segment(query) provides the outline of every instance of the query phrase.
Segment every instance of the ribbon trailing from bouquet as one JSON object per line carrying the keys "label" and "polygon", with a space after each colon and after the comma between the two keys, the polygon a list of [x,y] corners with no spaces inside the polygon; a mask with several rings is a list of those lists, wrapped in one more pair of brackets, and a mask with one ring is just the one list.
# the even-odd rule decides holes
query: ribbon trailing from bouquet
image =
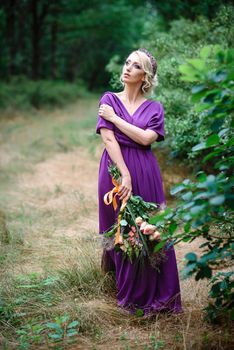
{"label": "ribbon trailing from bouquet", "polygon": [[116,197],[118,195],[119,187],[120,187],[116,181],[112,178],[112,182],[115,187],[110,191],[105,194],[104,197],[104,202],[106,205],[110,205],[112,202],[115,212],[117,208],[118,207]]}
{"label": "ribbon trailing from bouquet", "polygon": [[[112,182],[115,187],[104,195],[104,203],[107,205],[113,204],[113,207],[116,212],[118,206],[117,203],[116,197],[118,194],[119,189],[120,187],[116,181],[112,178]],[[122,212],[125,207],[127,203],[126,201],[123,201],[118,216],[117,226],[117,230],[115,240],[115,245],[118,244],[123,244],[123,241],[120,228],[120,223],[122,216]]]}

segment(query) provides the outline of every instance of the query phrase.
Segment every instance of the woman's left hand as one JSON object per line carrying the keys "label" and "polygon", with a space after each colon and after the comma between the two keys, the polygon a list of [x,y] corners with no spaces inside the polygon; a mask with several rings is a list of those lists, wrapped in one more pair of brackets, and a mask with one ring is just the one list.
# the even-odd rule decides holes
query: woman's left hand
{"label": "woman's left hand", "polygon": [[104,118],[104,119],[108,121],[113,122],[116,116],[116,115],[112,107],[106,104],[101,104],[99,108],[99,115]]}

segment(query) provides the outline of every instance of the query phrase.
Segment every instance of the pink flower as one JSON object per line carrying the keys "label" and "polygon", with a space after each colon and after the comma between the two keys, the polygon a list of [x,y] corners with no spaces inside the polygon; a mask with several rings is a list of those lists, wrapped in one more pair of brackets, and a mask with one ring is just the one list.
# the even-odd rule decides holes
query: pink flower
{"label": "pink flower", "polygon": [[134,237],[134,232],[130,231],[129,230],[128,234],[130,237]]}
{"label": "pink flower", "polygon": [[129,237],[128,239],[132,246],[135,244],[135,241],[134,237]]}
{"label": "pink flower", "polygon": [[161,236],[160,232],[156,230],[154,233],[149,236],[150,241],[156,240],[160,241],[161,237]]}
{"label": "pink flower", "polygon": [[143,234],[148,235],[149,235],[153,234],[156,230],[156,226],[150,224],[146,224],[148,225],[145,225],[143,230]]}
{"label": "pink flower", "polygon": [[143,231],[145,226],[147,225],[147,222],[142,222],[141,226],[140,227],[140,231]]}
{"label": "pink flower", "polygon": [[131,226],[132,233],[133,231],[135,234],[136,230],[136,227],[135,226]]}

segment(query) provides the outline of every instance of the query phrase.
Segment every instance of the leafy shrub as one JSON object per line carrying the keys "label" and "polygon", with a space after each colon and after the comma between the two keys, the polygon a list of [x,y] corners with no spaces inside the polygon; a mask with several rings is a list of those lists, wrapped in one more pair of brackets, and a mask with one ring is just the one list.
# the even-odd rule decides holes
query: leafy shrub
{"label": "leafy shrub", "polygon": [[[173,243],[186,242],[191,242],[198,237],[203,237],[205,241],[200,246],[203,250],[200,259],[193,251],[185,256],[187,262],[183,272],[185,277],[195,275],[196,281],[205,278],[210,279],[210,286],[209,297],[213,299],[205,309],[207,313],[207,318],[213,321],[218,321],[221,315],[225,314],[234,319],[233,279],[234,271],[221,272],[213,276],[213,268],[229,266],[233,263],[234,255],[234,245],[233,196],[234,177],[232,172],[234,160],[233,155],[233,118],[234,106],[233,85],[234,69],[233,64],[234,50],[208,46],[201,49],[199,58],[193,60],[189,59],[186,64],[180,66],[180,70],[183,74],[182,79],[196,84],[192,89],[192,100],[196,106],[195,110],[201,115],[201,124],[205,124],[207,128],[207,134],[200,143],[193,147],[192,152],[200,152],[201,163],[209,163],[210,174],[200,170],[196,175],[196,180],[185,179],[182,183],[177,184],[171,191],[171,195],[176,195],[180,201],[175,209],[167,208],[163,214],[154,217],[150,222],[162,228],[164,233],[162,241],[157,245],[156,250],[160,249],[169,238]],[[212,55],[214,65],[208,64]],[[178,232],[178,228],[183,226],[183,231]]]}
{"label": "leafy shrub", "polygon": [[69,102],[73,102],[78,99],[78,98],[87,94],[85,86],[80,80],[76,83],[70,83],[62,81],[48,81],[44,80],[38,81],[30,81],[23,77],[15,77],[8,83],[0,82],[0,108],[5,108],[10,107],[14,109],[21,109],[34,108],[39,109],[43,107],[50,108],[50,107],[59,106],[59,107],[63,106]]}
{"label": "leafy shrub", "polygon": [[[232,25],[234,18],[233,5],[221,7],[215,18],[211,21],[204,17],[200,16],[194,21],[183,18],[170,22],[170,30],[162,33],[160,24],[156,16],[151,18],[145,26],[143,37],[135,48],[140,47],[146,47],[156,58],[158,62],[158,75],[159,85],[156,89],[155,94],[153,98],[160,101],[164,105],[165,111],[165,122],[166,136],[164,144],[172,149],[171,156],[183,159],[189,158],[192,162],[200,154],[191,152],[191,148],[198,143],[200,138],[206,135],[207,129],[204,123],[200,123],[202,115],[195,110],[194,103],[191,99],[190,91],[192,87],[191,81],[180,80],[181,74],[178,67],[185,62],[187,57],[197,57],[197,53],[201,50],[204,45],[215,45],[219,44],[226,48],[231,47],[234,33],[234,29]],[[111,83],[114,89],[121,89],[118,79],[121,67],[118,55],[114,56],[107,66],[107,70],[112,73]],[[210,65],[215,64],[210,56]]]}

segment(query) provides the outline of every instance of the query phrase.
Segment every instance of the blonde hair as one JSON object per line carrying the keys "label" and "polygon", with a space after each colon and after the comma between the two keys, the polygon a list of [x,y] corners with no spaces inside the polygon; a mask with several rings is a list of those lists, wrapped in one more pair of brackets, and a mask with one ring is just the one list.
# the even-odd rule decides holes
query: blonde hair
{"label": "blonde hair", "polygon": [[[131,53],[135,53],[138,55],[140,64],[141,64],[142,68],[146,74],[145,75],[145,80],[142,84],[141,89],[144,95],[145,94],[152,94],[155,87],[158,86],[158,80],[157,71],[157,67],[155,74],[154,74],[152,65],[149,57],[144,52],[137,50],[136,50]],[[120,80],[123,86],[124,84],[122,79],[122,75],[121,73]]]}

